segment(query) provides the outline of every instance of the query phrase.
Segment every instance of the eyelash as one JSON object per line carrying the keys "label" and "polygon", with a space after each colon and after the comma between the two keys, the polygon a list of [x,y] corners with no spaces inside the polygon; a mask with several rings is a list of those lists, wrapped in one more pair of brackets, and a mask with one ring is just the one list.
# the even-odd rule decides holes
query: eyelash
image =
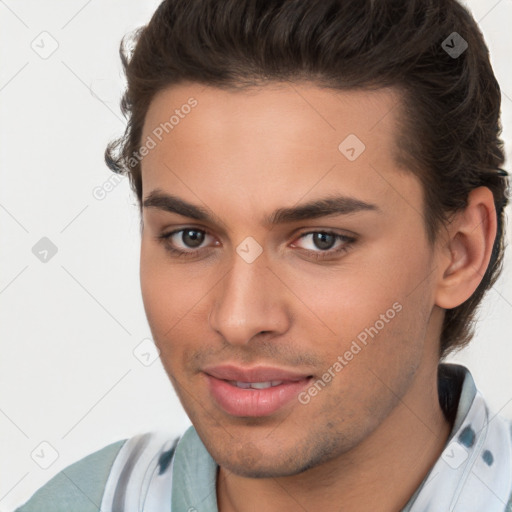
{"label": "eyelash", "polygon": [[[323,251],[314,251],[302,249],[307,255],[316,261],[321,261],[332,258],[333,256],[343,254],[347,252],[357,239],[328,230],[318,230],[316,231],[308,231],[299,235],[298,239],[315,234],[321,234],[335,236],[335,241],[341,241],[345,243],[340,248],[333,250],[331,249]],[[157,240],[164,245],[165,250],[169,252],[173,257],[184,258],[199,257],[204,251],[208,251],[209,247],[204,247],[194,250],[184,251],[171,246],[169,240],[173,235],[187,231],[193,231],[202,233],[209,235],[207,231],[200,229],[191,227],[187,227],[167,233],[164,233],[157,236]]]}

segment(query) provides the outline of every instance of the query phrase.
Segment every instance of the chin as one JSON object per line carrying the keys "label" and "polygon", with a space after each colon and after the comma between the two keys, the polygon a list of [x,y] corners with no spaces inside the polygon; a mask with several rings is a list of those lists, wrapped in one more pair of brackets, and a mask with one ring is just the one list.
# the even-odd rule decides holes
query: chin
{"label": "chin", "polygon": [[253,443],[249,442],[234,451],[219,453],[213,453],[213,457],[222,468],[238,476],[248,478],[276,478],[296,475],[304,472],[324,462],[330,457],[325,453],[304,453],[304,451],[298,451],[296,446],[288,454],[281,452],[272,451],[271,453],[263,454]]}
{"label": "chin", "polygon": [[274,461],[270,460],[268,464],[256,463],[253,465],[246,465],[242,463],[229,461],[221,462],[220,466],[230,472],[238,476],[246,478],[252,478],[259,479],[284,477],[296,475],[302,473],[313,466],[309,463],[303,466],[299,465],[291,464],[276,465]]}

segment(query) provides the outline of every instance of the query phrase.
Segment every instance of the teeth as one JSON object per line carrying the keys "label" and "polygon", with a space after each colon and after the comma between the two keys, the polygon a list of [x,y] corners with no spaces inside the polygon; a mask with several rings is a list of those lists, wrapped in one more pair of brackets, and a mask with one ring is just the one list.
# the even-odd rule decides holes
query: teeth
{"label": "teeth", "polygon": [[247,389],[251,388],[256,389],[264,389],[280,385],[284,381],[278,381],[256,382],[252,382],[254,383],[235,381],[228,381],[233,385],[240,388]]}
{"label": "teeth", "polygon": [[247,389],[251,387],[251,384],[249,383],[244,382],[230,381],[231,383],[232,384],[238,387],[245,389]]}

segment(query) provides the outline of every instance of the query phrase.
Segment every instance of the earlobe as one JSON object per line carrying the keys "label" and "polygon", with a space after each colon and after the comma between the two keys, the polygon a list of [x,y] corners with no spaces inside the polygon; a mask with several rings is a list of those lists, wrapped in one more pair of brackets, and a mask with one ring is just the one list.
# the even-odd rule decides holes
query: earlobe
{"label": "earlobe", "polygon": [[454,215],[452,222],[447,226],[448,238],[445,242],[444,252],[450,256],[442,256],[443,273],[440,278],[436,293],[436,305],[445,309],[451,309],[461,304],[471,297],[481,281],[488,267],[497,229],[497,221],[493,195],[488,187],[480,187],[471,191],[468,197],[467,207]]}

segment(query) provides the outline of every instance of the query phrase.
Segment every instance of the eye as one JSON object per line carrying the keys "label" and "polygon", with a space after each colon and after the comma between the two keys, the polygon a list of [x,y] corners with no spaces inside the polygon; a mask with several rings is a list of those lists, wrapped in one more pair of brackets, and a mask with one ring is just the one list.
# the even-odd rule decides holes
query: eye
{"label": "eye", "polygon": [[[305,248],[305,252],[317,260],[329,258],[342,253],[346,252],[355,241],[356,238],[329,231],[316,231],[312,232],[303,233],[298,240],[309,240],[309,244],[303,244],[310,246]],[[295,242],[292,246],[296,246]],[[333,247],[338,247],[334,249]]]}
{"label": "eye", "polygon": [[165,249],[173,255],[180,257],[184,257],[197,256],[209,247],[202,247],[203,243],[209,239],[214,239],[206,231],[191,227],[180,229],[172,232],[162,234],[157,237],[164,245]]}

